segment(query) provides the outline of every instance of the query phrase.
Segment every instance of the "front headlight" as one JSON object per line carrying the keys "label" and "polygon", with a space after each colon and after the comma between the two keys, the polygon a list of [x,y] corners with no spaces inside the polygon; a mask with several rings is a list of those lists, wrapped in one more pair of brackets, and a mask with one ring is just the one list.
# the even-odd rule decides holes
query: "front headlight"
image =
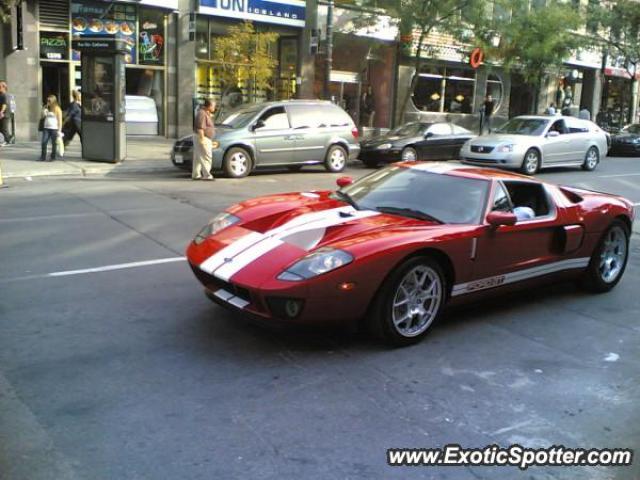
{"label": "front headlight", "polygon": [[291,266],[277,277],[279,280],[290,281],[300,281],[314,277],[334,270],[350,263],[353,261],[353,256],[347,252],[340,250],[329,248],[321,248],[309,254]]}
{"label": "front headlight", "polygon": [[208,237],[240,221],[239,218],[226,212],[222,212],[214,217],[196,236],[194,240],[194,244],[200,244]]}
{"label": "front headlight", "polygon": [[216,149],[220,147],[220,142],[215,140],[213,140],[212,143],[212,149]]}
{"label": "front headlight", "polygon": [[393,146],[392,145],[391,143],[384,143],[377,146],[376,149],[384,150],[389,149]]}
{"label": "front headlight", "polygon": [[512,144],[505,144],[507,145],[502,145],[497,148],[498,152],[503,153],[508,153],[513,152],[514,145]]}

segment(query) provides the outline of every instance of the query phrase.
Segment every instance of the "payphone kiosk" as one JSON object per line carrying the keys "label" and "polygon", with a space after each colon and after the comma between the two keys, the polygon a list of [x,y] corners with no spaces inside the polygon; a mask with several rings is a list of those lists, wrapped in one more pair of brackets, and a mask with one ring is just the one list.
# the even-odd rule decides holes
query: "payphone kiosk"
{"label": "payphone kiosk", "polygon": [[82,131],[82,159],[117,163],[125,159],[126,153],[125,98],[125,65],[124,56],[127,46],[124,40],[113,37],[97,37],[84,36],[73,40],[73,48],[81,52]]}

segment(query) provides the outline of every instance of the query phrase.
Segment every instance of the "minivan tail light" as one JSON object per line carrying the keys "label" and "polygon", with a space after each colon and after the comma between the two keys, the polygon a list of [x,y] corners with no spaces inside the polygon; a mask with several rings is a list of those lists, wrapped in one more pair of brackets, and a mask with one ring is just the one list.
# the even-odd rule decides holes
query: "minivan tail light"
{"label": "minivan tail light", "polygon": [[353,127],[351,132],[353,137],[356,139],[359,138],[359,132],[357,127]]}

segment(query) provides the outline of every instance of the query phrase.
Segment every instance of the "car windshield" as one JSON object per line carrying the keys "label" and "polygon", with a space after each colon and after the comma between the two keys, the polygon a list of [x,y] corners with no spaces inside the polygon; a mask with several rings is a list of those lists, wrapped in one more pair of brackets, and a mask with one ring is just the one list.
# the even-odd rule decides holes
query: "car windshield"
{"label": "car windshield", "polygon": [[241,128],[247,125],[256,115],[260,110],[255,108],[248,109],[244,109],[236,110],[229,113],[218,125],[226,126],[232,128]]}
{"label": "car windshield", "polygon": [[393,165],[370,174],[341,190],[361,209],[369,209],[408,217],[454,224],[480,224],[481,217],[490,183],[488,181],[425,171],[419,168],[410,168]]}
{"label": "car windshield", "polygon": [[429,126],[429,124],[417,123],[409,123],[400,126],[390,132],[389,135],[394,136],[417,136],[423,134]]}
{"label": "car windshield", "polygon": [[521,118],[513,118],[499,128],[493,131],[494,133],[505,134],[529,135],[536,136],[542,135],[549,122],[550,121],[543,119]]}
{"label": "car windshield", "polygon": [[633,124],[631,125],[622,130],[625,132],[628,133],[636,134],[640,134],[640,124]]}

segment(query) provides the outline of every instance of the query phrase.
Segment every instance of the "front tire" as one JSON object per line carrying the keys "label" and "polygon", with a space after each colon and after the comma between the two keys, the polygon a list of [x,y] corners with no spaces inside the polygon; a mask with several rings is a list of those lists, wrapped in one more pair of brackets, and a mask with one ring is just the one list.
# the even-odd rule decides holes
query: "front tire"
{"label": "front tire", "polygon": [[599,152],[596,147],[592,146],[588,150],[585,156],[584,162],[581,168],[586,171],[592,171],[596,168],[599,163]]}
{"label": "front tire", "polygon": [[629,243],[629,238],[630,234],[627,225],[619,220],[614,220],[601,239],[592,256],[588,267],[582,278],[581,285],[583,288],[594,293],[603,293],[609,291],[615,287],[620,280],[625,271],[628,259]]}
{"label": "front tire", "polygon": [[525,154],[521,168],[521,172],[527,175],[533,175],[539,171],[540,165],[540,155],[537,150],[532,148],[528,150]]}
{"label": "front tire", "polygon": [[325,166],[326,170],[333,173],[337,173],[343,171],[346,166],[347,160],[347,152],[342,146],[338,145],[332,145],[329,149],[326,156],[325,161]]}
{"label": "front tire", "polygon": [[421,340],[426,334],[438,317],[445,302],[447,289],[446,278],[440,265],[433,258],[421,256],[408,259],[393,271],[383,284],[372,305],[369,318],[370,330],[388,344],[395,346],[405,346],[413,344]]}
{"label": "front tire", "polygon": [[412,147],[406,147],[402,150],[401,155],[401,160],[404,161],[414,161],[418,160],[418,155],[416,149]]}
{"label": "front tire", "polygon": [[223,168],[226,175],[231,178],[242,178],[247,176],[251,172],[253,164],[252,158],[248,151],[240,147],[233,147],[225,153],[223,164]]}

